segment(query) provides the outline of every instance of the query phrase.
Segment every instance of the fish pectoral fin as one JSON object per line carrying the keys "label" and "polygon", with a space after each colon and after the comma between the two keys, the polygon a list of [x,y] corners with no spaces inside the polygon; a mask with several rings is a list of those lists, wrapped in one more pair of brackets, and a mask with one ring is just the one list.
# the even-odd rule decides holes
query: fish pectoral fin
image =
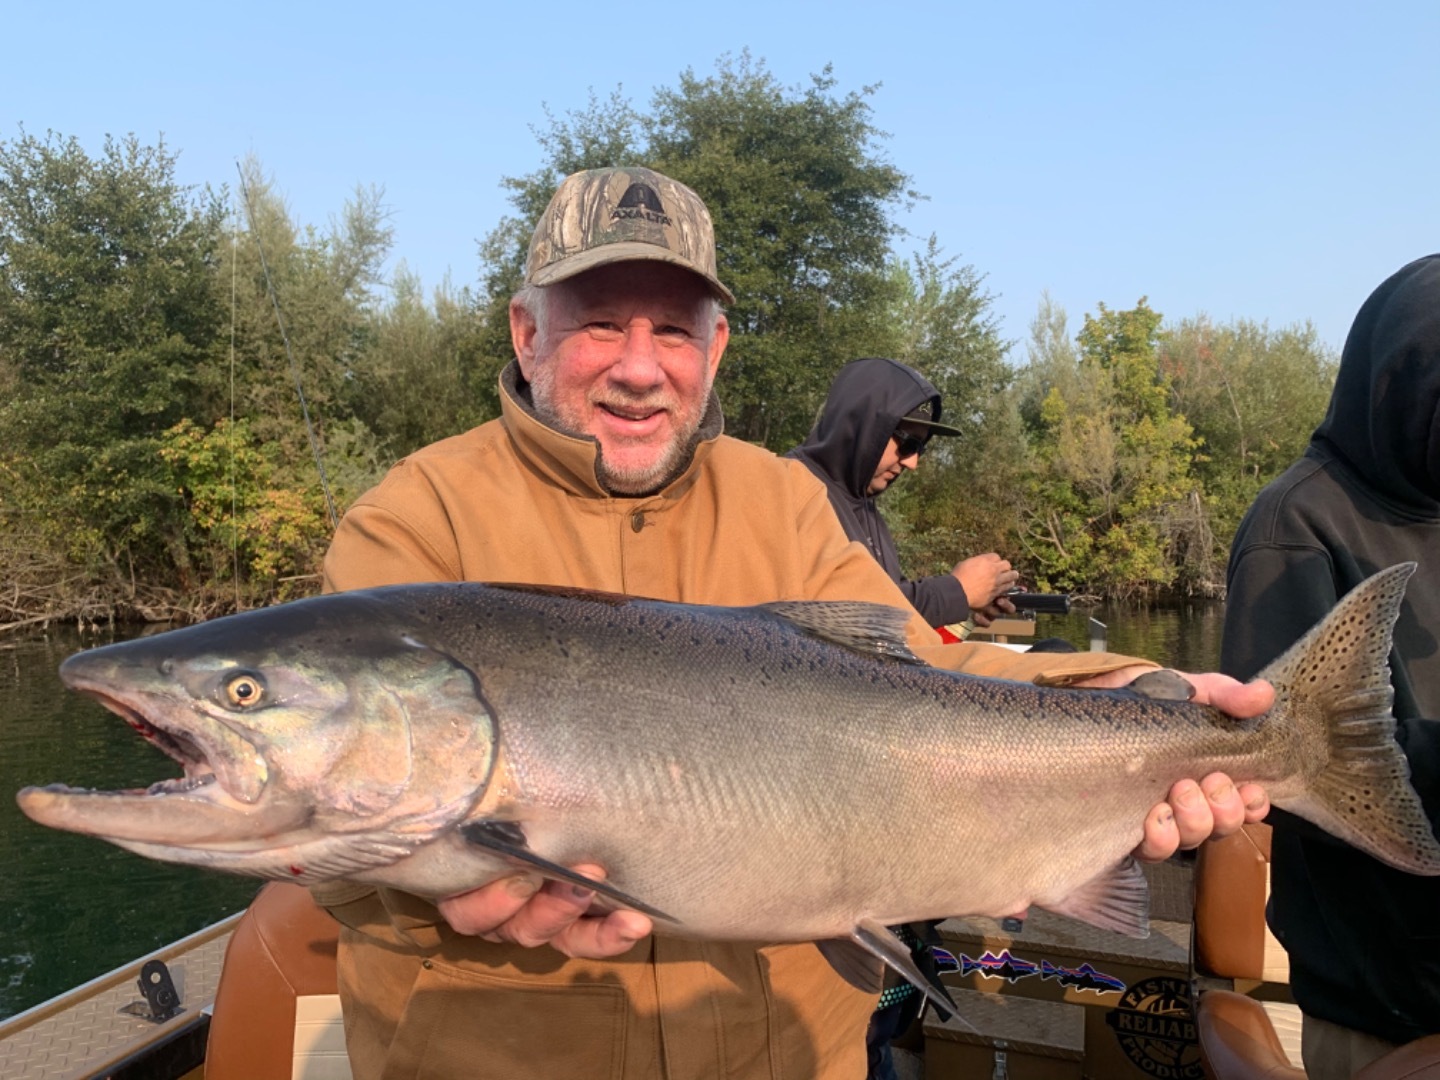
{"label": "fish pectoral fin", "polygon": [[578,873],[542,857],[529,849],[522,825],[512,821],[485,820],[468,823],[459,827],[459,832],[467,842],[501,855],[525,866],[539,871],[542,876],[548,879],[561,881],[593,891],[613,901],[621,907],[638,911],[651,917],[679,925],[679,920],[605,882]]}
{"label": "fish pectoral fin", "polygon": [[872,918],[863,918],[856,926],[849,939],[830,939],[816,943],[822,954],[847,982],[866,993],[879,993],[883,986],[883,970],[886,965],[895,970],[930,1000],[944,1019],[955,1017],[968,1027],[968,1023],[958,1016],[958,1009],[948,990],[938,978],[930,979],[916,965],[909,948],[893,931]]}
{"label": "fish pectoral fin", "polygon": [[1188,701],[1193,699],[1196,691],[1194,684],[1172,669],[1158,669],[1141,674],[1123,688],[1153,700],[1170,701]]}
{"label": "fish pectoral fin", "polygon": [[1036,904],[1053,912],[1132,937],[1143,938],[1149,935],[1148,883],[1141,868],[1134,858],[1127,856],[1124,860],[1093,878],[1058,903]]}

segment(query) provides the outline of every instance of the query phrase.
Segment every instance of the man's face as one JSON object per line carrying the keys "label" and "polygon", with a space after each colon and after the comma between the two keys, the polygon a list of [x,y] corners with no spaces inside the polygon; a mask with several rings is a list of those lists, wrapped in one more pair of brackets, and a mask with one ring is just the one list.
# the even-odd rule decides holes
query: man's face
{"label": "man's face", "polygon": [[608,490],[618,494],[643,494],[660,488],[684,466],[702,418],[713,379],[728,338],[728,323],[712,303],[703,280],[688,271],[658,262],[612,263],[544,289],[546,312],[539,328],[531,314],[515,304],[511,308],[512,335],[522,376],[530,383],[537,413],[549,424],[565,432],[595,436],[600,445],[600,478]]}
{"label": "man's face", "polygon": [[[867,487],[867,495],[874,496],[882,492],[902,474],[904,470],[918,468],[920,451],[915,449],[902,459],[896,436],[892,436],[887,442],[886,446],[872,479]],[[923,442],[929,439],[929,431],[917,425],[908,425],[902,422],[896,432],[913,436]]]}

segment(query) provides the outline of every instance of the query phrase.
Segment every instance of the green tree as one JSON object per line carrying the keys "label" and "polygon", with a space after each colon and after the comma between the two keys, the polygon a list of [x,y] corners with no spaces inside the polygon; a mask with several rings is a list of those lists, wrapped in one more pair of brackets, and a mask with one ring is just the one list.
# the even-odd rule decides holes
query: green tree
{"label": "green tree", "polygon": [[369,357],[361,381],[361,413],[384,459],[395,459],[420,446],[468,429],[487,418],[486,402],[494,399],[494,368],[482,359],[484,324],[469,290],[455,291],[448,280],[435,290],[427,304],[418,278],[401,263],[392,277],[390,299],[372,315],[368,344]]}
{"label": "green tree", "polygon": [[[297,378],[322,444],[329,424],[364,415],[374,403],[364,399],[363,388],[373,354],[370,341],[374,315],[381,305],[382,267],[393,239],[381,190],[360,187],[325,231],[298,225],[254,158],[243,163],[245,198],[241,200],[240,225],[221,249],[216,276],[228,302],[233,287],[234,352],[206,368],[206,416],[214,419],[234,411],[248,420],[262,439],[282,443],[285,459],[314,466],[296,384]],[[284,321],[283,338],[276,312],[277,303]],[[264,279],[267,266],[274,295]]]}
{"label": "green tree", "polygon": [[873,123],[870,102],[875,86],[842,94],[828,65],[803,88],[786,88],[746,52],[737,59],[722,58],[713,75],[702,79],[687,69],[675,90],[658,90],[646,122],[649,157],[656,167],[700,192],[715,219],[720,274],[738,298],[729,311],[733,339],[717,381],[732,433],[778,450],[788,449],[806,435],[835,371],[851,358],[884,351],[888,336],[875,317],[895,299],[888,264],[897,229],[890,214],[913,197],[907,176],[878,152],[884,135]]}
{"label": "green tree", "polygon": [[1201,444],[1194,469],[1204,488],[1213,523],[1217,562],[1222,565],[1240,519],[1262,487],[1302,454],[1315,427],[1324,416],[1338,366],[1338,356],[1321,342],[1311,323],[1272,331],[1266,324],[1243,319],[1220,326],[1201,316],[1183,320],[1165,335],[1160,358],[1176,412],[1185,414]]}
{"label": "green tree", "polygon": [[0,351],[10,392],[0,410],[7,508],[26,518],[24,530],[93,569],[103,567],[117,580],[130,580],[166,566],[188,569],[181,509],[156,453],[161,433],[195,406],[202,392],[196,375],[213,356],[224,314],[213,273],[224,208],[210,192],[183,187],[174,178],[175,157],[162,144],[144,146],[133,136],[106,140],[100,156],[91,158],[77,142],[51,133],[42,139],[24,133],[0,146]]}
{"label": "green tree", "polygon": [[991,294],[984,289],[982,276],[972,267],[944,254],[933,235],[922,252],[892,263],[896,300],[885,322],[894,340],[883,352],[923,372],[942,393],[944,421],[961,428],[962,436],[933,440],[919,470],[879,503],[894,533],[903,562],[913,575],[946,572],[961,558],[984,551],[1017,552],[1021,508],[1016,498],[1027,462],[1025,438],[1011,388],[1014,372],[1005,359],[1010,344],[1002,337]]}
{"label": "green tree", "polygon": [[1032,329],[1032,359],[1022,411],[1028,420],[1035,461],[1029,492],[1027,546],[1047,585],[1119,595],[1163,589],[1174,584],[1192,549],[1209,552],[1208,536],[1196,544],[1196,487],[1189,469],[1195,443],[1185,419],[1170,410],[1168,383],[1158,365],[1160,317],[1142,299],[1133,310],[1113,311],[1100,304],[1098,316],[1088,316],[1072,351],[1055,340],[1063,335],[1064,315],[1052,307],[1043,308]]}
{"label": "green tree", "polygon": [[869,101],[874,87],[841,95],[829,67],[802,88],[786,88],[761,64],[743,52],[738,59],[722,58],[711,77],[682,73],[677,88],[657,90],[649,112],[641,115],[617,93],[557,120],[538,136],[544,162],[534,173],[506,180],[516,214],[503,220],[482,247],[486,356],[499,367],[511,356],[504,306],[520,280],[529,233],[561,178],[578,169],[633,164],[653,167],[694,188],[705,200],[715,221],[720,275],[738,297],[729,312],[732,340],[717,383],[732,434],[781,450],[805,436],[834,372],[850,358],[884,351],[892,336],[883,319],[897,296],[889,264],[891,242],[898,233],[890,214],[909,199],[908,178],[877,152],[883,135],[872,123]]}
{"label": "green tree", "polygon": [[323,498],[317,484],[295,485],[277,444],[259,438],[246,420],[220,420],[208,432],[186,418],[165,432],[158,452],[185,507],[189,545],[197,565],[205,572],[203,593],[211,603],[226,598],[225,584],[232,584],[236,607],[273,599],[287,599],[313,590],[312,576],[322,557],[331,532]]}

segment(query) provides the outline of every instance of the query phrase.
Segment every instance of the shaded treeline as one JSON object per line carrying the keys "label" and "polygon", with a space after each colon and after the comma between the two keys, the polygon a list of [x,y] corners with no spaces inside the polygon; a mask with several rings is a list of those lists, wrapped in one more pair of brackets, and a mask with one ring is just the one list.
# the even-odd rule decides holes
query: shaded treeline
{"label": "shaded treeline", "polygon": [[[715,215],[722,277],[735,291],[731,345],[717,382],[730,433],[782,452],[805,436],[836,369],[858,355],[891,355],[924,370],[945,393],[947,418],[965,429],[964,438],[938,441],[922,468],[883,500],[913,572],[947,569],[961,555],[993,548],[1012,556],[1034,586],[1113,596],[1216,592],[1230,535],[1255,492],[1300,452],[1324,409],[1336,362],[1309,326],[1276,330],[1250,321],[1218,325],[1201,316],[1167,323],[1145,304],[1087,314],[1076,332],[1047,298],[1022,344],[1004,338],[980,273],[947,254],[936,236],[917,244],[896,226],[896,213],[917,197],[905,174],[883,156],[866,89],[842,94],[828,69],[802,88],[783,86],[745,54],[703,77],[687,71],[643,111],[616,94],[547,122],[536,171],[504,180],[514,208],[483,240],[476,284],[425,289],[402,262],[386,276],[393,244],[381,191],[361,187],[324,228],[298,223],[257,161],[244,164],[250,213],[225,183],[199,190],[178,184],[172,151],[128,136],[89,153],[73,139],[20,133],[0,144],[0,626],[60,618],[200,616],[311,592],[331,527],[295,384],[302,386],[340,510],[406,451],[497,415],[496,375],[511,355],[505,304],[519,281],[529,230],[562,176],[580,168],[642,163],[698,189]],[[263,247],[290,339],[293,371],[260,266]]]}

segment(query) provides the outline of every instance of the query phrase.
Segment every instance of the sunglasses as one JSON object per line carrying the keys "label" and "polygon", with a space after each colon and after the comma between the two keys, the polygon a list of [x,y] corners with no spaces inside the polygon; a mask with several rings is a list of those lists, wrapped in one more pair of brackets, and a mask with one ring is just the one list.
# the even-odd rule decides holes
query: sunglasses
{"label": "sunglasses", "polygon": [[893,437],[895,441],[899,459],[903,460],[913,455],[922,454],[926,448],[930,436],[919,436],[906,432],[897,430]]}

